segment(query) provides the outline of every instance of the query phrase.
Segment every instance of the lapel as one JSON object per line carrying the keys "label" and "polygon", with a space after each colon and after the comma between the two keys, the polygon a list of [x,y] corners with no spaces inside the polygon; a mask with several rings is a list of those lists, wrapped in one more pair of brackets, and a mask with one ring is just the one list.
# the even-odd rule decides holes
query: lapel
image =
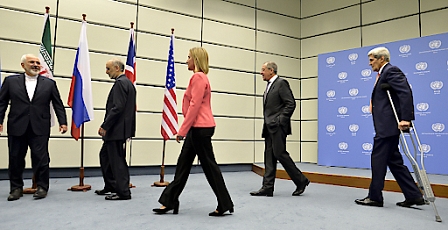
{"label": "lapel", "polygon": [[18,76],[18,82],[19,92],[21,92],[23,98],[24,96],[29,103],[30,101],[30,99],[29,99],[25,83],[25,74],[23,73]]}
{"label": "lapel", "polygon": [[372,92],[372,99],[374,95],[376,90],[377,85],[378,85],[382,78],[382,76],[385,72],[388,67],[389,69],[390,63],[387,63],[383,68],[380,75],[379,76],[378,80],[375,82],[374,89]]}
{"label": "lapel", "polygon": [[33,96],[33,101],[36,97],[36,93],[38,95],[39,92],[41,91],[40,88],[43,87],[41,82],[45,80],[45,77],[43,77],[40,75],[38,75],[37,80],[36,86]]}
{"label": "lapel", "polygon": [[274,90],[276,86],[276,82],[278,81],[279,77],[277,77],[271,84],[267,93],[266,92],[266,97],[264,103],[265,104],[267,103],[269,96],[270,93]]}

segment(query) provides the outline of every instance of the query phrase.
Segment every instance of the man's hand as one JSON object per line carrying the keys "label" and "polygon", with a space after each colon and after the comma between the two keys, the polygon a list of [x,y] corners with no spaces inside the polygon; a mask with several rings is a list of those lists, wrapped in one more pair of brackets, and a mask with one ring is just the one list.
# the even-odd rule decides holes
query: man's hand
{"label": "man's hand", "polygon": [[403,130],[401,131],[405,131],[409,130],[411,123],[412,122],[402,120],[398,125],[398,129]]}
{"label": "man's hand", "polygon": [[3,126],[4,125],[0,124],[0,136],[3,131]]}
{"label": "man's hand", "polygon": [[67,125],[61,125],[59,128],[60,133],[63,134],[67,132]]}
{"label": "man's hand", "polygon": [[180,143],[180,141],[184,139],[184,137],[176,134],[175,137],[177,142]]}
{"label": "man's hand", "polygon": [[104,130],[101,126],[98,131],[98,134],[101,136],[105,136],[106,134],[106,130]]}

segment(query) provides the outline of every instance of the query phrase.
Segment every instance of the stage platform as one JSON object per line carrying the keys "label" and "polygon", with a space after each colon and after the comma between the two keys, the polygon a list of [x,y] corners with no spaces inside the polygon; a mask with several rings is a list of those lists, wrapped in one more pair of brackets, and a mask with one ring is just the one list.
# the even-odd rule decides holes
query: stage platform
{"label": "stage platform", "polygon": [[[312,163],[296,163],[297,166],[312,183],[316,183],[334,185],[351,187],[368,189],[370,184],[371,173],[370,169],[336,167],[322,166]],[[448,175],[443,175],[427,174],[432,187],[435,197],[448,198]],[[384,191],[401,192],[400,189],[389,170],[386,175],[386,178]],[[280,163],[277,168],[276,178],[291,180],[290,178]],[[254,163],[251,170],[261,176],[264,176],[264,163]]]}

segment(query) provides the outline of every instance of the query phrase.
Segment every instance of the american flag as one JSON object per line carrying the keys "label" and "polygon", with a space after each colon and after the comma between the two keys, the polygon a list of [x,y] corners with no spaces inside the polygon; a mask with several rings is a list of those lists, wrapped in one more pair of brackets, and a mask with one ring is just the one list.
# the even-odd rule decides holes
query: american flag
{"label": "american flag", "polygon": [[173,44],[174,36],[172,33],[170,41],[170,45],[168,57],[168,63],[167,68],[165,89],[164,98],[162,117],[161,132],[163,139],[167,140],[174,136],[178,131],[178,119],[176,109],[177,108],[176,93],[175,75],[174,66],[174,51]]}
{"label": "american flag", "polygon": [[129,44],[127,57],[125,70],[125,74],[128,79],[135,85],[136,83],[136,59],[135,42],[134,35],[133,22],[131,22],[130,35],[130,39]]}

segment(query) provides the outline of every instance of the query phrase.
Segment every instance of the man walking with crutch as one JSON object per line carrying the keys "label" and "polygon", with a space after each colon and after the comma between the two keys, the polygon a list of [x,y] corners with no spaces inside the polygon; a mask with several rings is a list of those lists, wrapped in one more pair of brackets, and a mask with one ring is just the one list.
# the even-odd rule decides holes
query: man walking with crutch
{"label": "man walking with crutch", "polygon": [[[410,207],[414,205],[424,205],[425,203],[421,193],[407,167],[404,165],[402,156],[399,151],[398,147],[400,136],[400,130],[407,131],[411,126],[411,121],[415,119],[412,92],[405,75],[399,68],[390,64],[390,54],[388,49],[384,47],[377,47],[368,52],[369,64],[374,72],[378,72],[377,79],[371,97],[371,110],[376,134],[374,138],[374,144],[371,156],[371,162],[372,178],[368,196],[362,199],[356,199],[355,203],[362,205],[382,207],[383,203],[382,191],[384,187],[384,182],[388,166],[405,196],[404,201],[395,204],[404,207]],[[398,125],[393,110],[386,91],[380,87],[385,83],[389,84],[391,88],[390,92],[392,100],[396,108],[399,123]]]}

